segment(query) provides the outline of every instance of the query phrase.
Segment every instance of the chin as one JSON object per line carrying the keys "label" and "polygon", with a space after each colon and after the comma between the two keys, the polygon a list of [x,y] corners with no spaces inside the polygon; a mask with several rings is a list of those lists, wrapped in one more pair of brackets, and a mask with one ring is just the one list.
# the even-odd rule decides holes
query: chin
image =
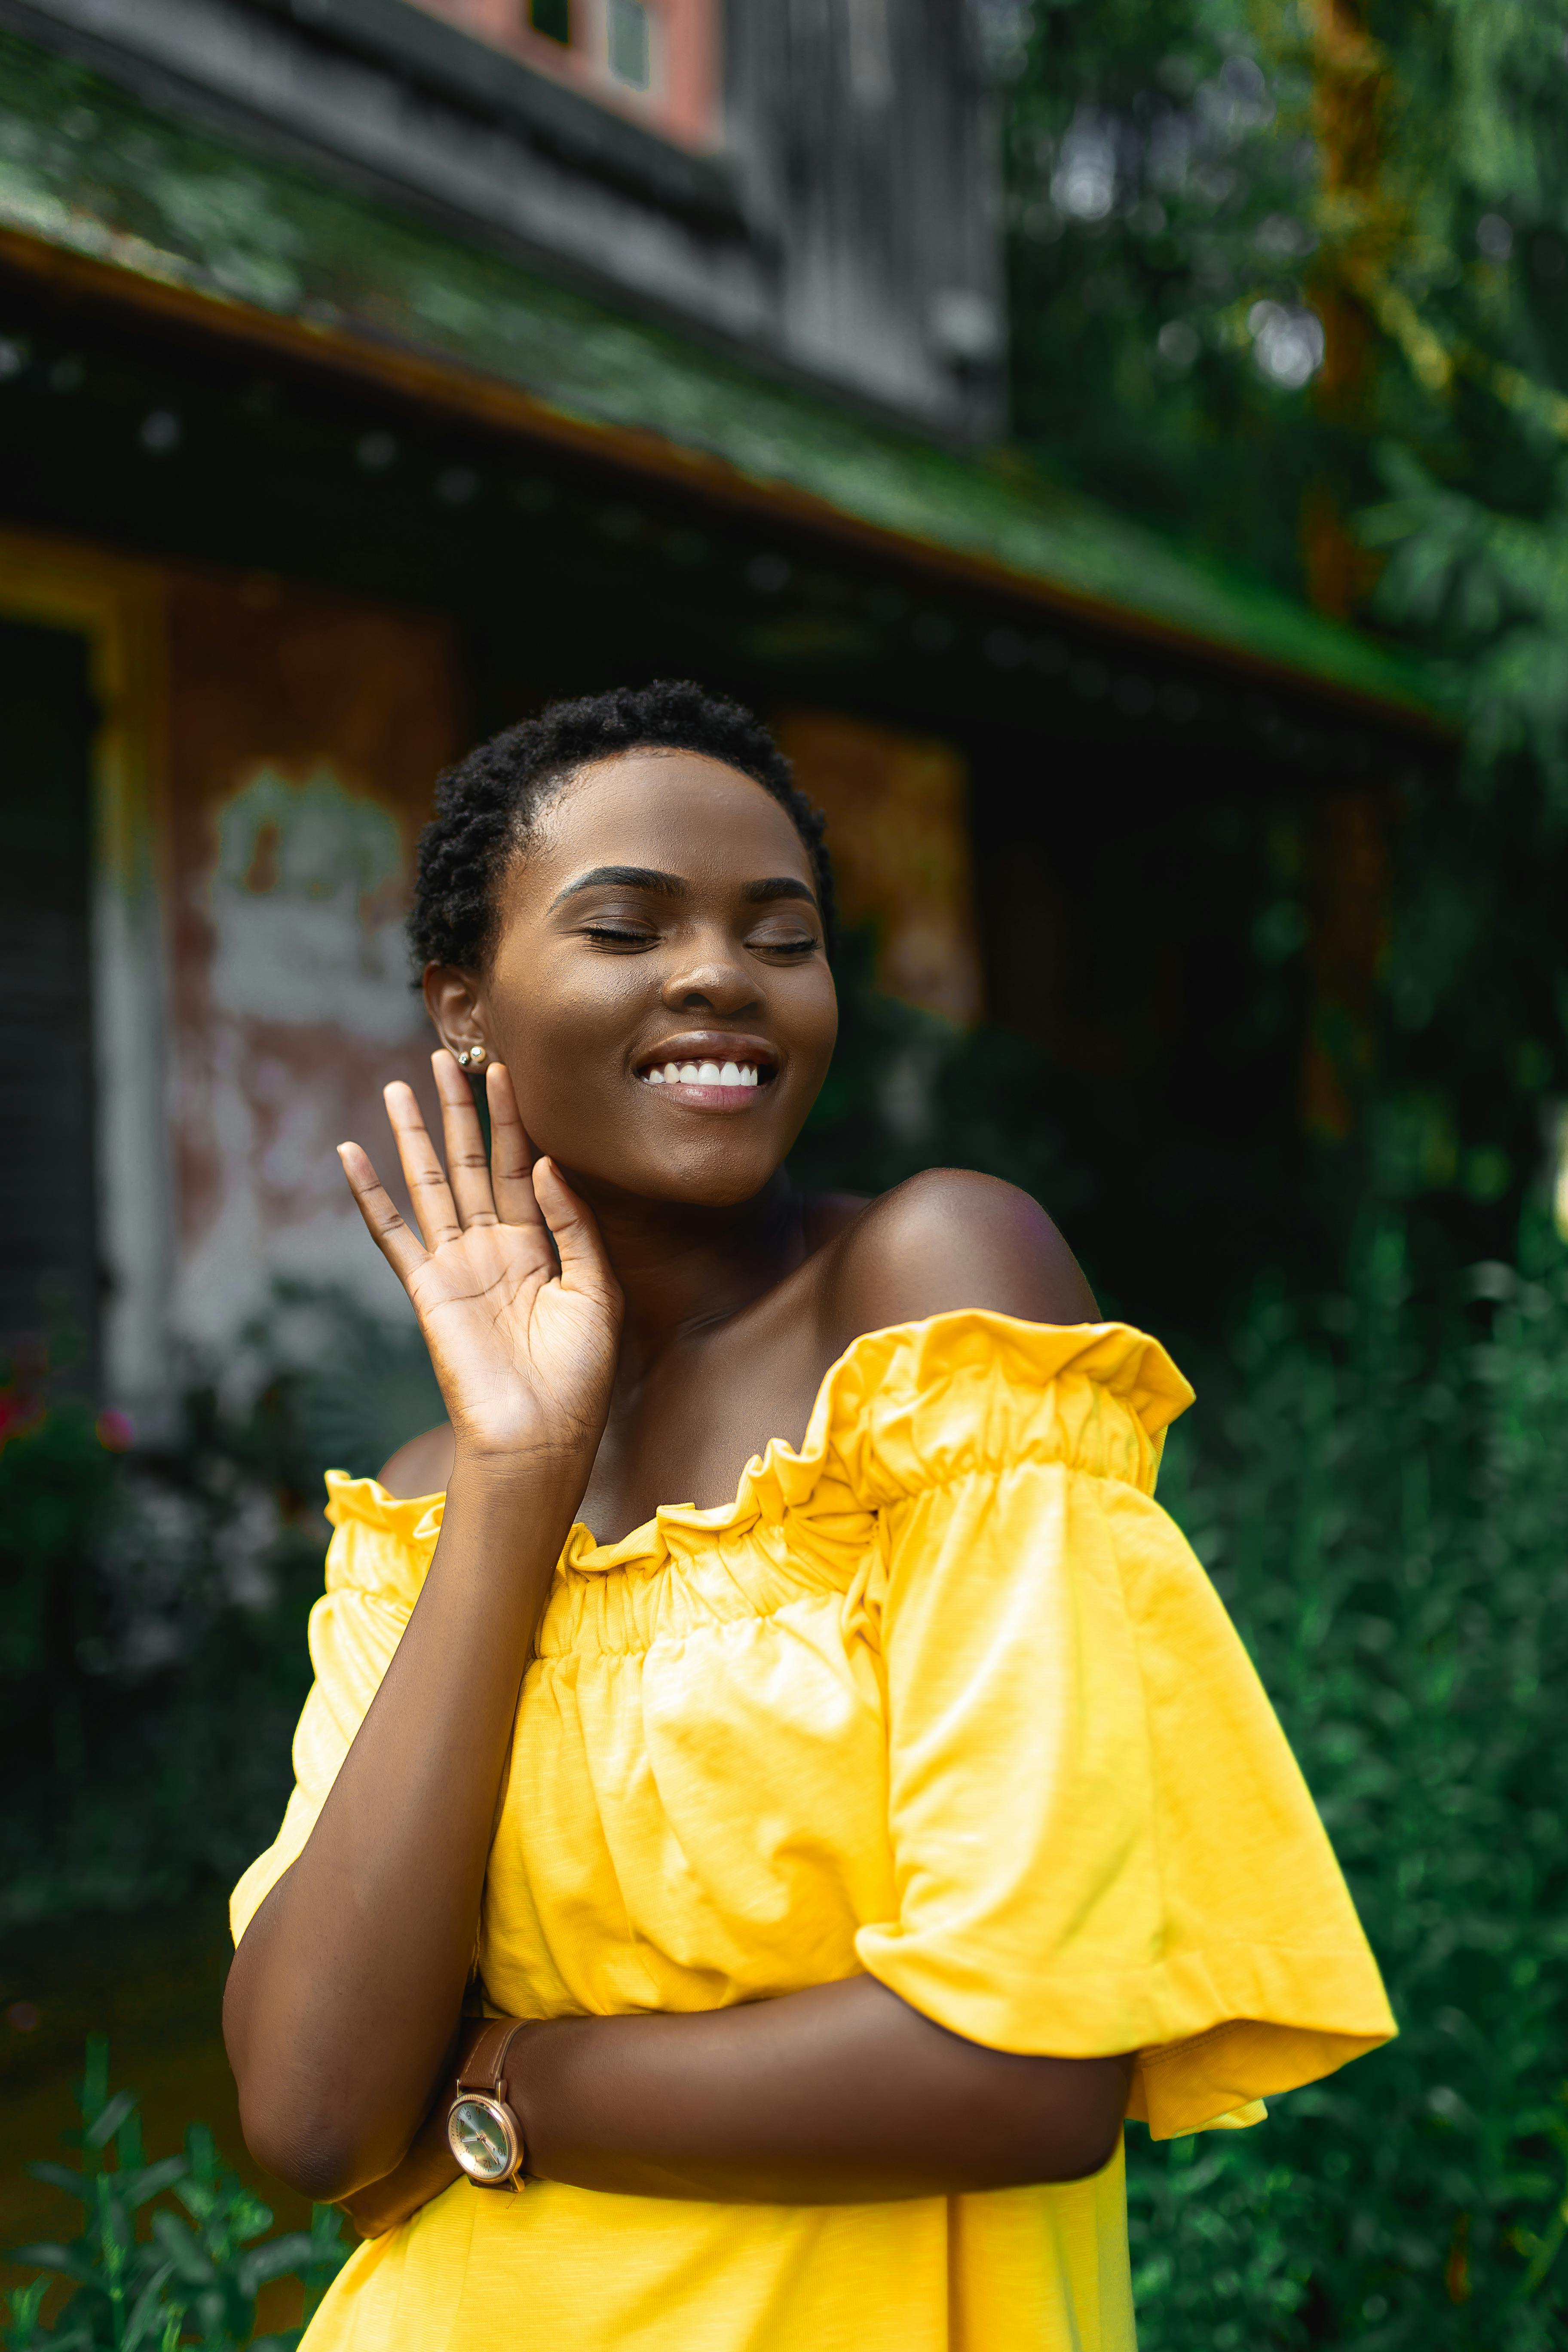
{"label": "chin", "polygon": [[746,1156],[713,1155],[685,1164],[665,1160],[641,1166],[614,1179],[625,1188],[648,1199],[716,1209],[737,1207],[756,1197],[769,1184],[781,1163],[771,1158]]}
{"label": "chin", "polygon": [[665,1171],[656,1189],[650,1190],[647,1197],[713,1209],[740,1207],[763,1192],[776,1171],[771,1167],[759,1171],[706,1171],[685,1180]]}

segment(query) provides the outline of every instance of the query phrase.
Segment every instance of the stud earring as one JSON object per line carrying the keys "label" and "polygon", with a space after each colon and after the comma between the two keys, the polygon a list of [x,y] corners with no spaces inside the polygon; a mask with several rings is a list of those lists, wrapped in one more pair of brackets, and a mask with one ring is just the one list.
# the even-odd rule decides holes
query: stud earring
{"label": "stud earring", "polygon": [[456,1053],[456,1058],[460,1067],[466,1068],[469,1066],[470,1056],[468,1049],[463,1049]]}
{"label": "stud earring", "polygon": [[487,1058],[486,1049],[481,1045],[477,1045],[469,1049],[464,1049],[456,1053],[456,1058],[460,1067],[467,1069],[471,1066],[477,1067],[482,1065]]}

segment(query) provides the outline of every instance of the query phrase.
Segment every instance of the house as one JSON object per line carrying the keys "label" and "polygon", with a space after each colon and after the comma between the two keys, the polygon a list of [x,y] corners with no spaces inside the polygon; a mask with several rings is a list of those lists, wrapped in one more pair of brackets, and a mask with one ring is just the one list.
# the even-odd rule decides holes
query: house
{"label": "house", "polygon": [[70,1332],[102,1395],[152,1428],[167,1419],[182,1346],[221,1360],[278,1279],[348,1286],[379,1313],[398,1304],[346,1201],[331,1146],[345,1132],[377,1139],[381,1085],[419,1072],[428,1038],[403,963],[400,905],[435,774],[461,747],[554,694],[658,675],[694,675],[768,713],[829,817],[851,919],[877,927],[882,984],[949,1024],[987,1018],[1032,1037],[1093,1184],[1079,1237],[1156,1289],[1198,1230],[1257,1234],[1304,1118],[1335,1128],[1379,945],[1386,812],[1447,755],[1425,681],[1386,652],[1047,482],[1006,457],[997,145],[980,14],[952,0],[0,0],[0,1096],[5,1107],[0,1331]]}

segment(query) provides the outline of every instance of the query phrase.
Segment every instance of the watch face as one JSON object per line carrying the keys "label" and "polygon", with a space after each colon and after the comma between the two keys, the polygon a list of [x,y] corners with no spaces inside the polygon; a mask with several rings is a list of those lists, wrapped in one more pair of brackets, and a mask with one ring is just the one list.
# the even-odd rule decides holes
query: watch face
{"label": "watch face", "polygon": [[447,2138],[454,2157],[469,2178],[480,2183],[496,2183],[507,2179],[515,2168],[519,2151],[510,2117],[496,2101],[478,2095],[465,2095],[456,2102],[447,2115]]}

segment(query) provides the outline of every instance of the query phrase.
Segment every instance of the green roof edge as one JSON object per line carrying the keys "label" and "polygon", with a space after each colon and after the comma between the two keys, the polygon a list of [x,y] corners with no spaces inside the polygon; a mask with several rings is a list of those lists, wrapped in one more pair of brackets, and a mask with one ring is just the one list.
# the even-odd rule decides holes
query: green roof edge
{"label": "green roof edge", "polygon": [[1078,494],[1005,480],[994,457],[968,456],[788,383],[549,279],[505,256],[272,156],[239,148],[151,108],[102,73],[0,31],[0,226],[140,276],[495,377],[578,424],[634,430],[719,460],[752,484],[819,500],[852,521],[1010,572],[1022,589],[1123,614],[1131,622],[1431,720],[1448,715],[1442,686],[1424,667]]}

